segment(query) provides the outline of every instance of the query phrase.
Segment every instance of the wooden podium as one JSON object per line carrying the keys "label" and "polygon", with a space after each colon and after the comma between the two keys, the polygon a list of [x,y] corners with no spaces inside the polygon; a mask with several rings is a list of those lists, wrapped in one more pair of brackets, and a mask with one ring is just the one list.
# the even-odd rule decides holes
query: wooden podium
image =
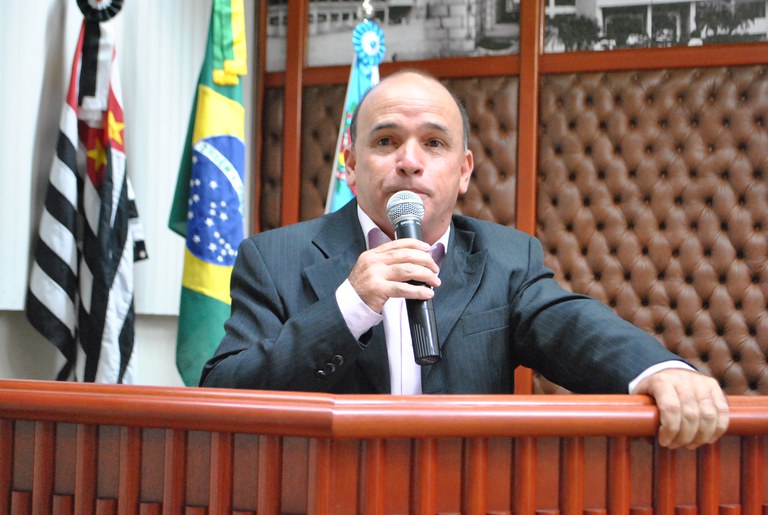
{"label": "wooden podium", "polygon": [[321,394],[101,385],[26,381],[0,381],[0,514],[275,514],[279,513],[366,514],[404,513],[531,514],[768,514],[768,467],[764,460],[768,438],[768,397],[730,397],[732,419],[727,435],[716,444],[693,451],[660,449],[654,442],[659,413],[646,396],[556,395],[480,396],[340,396]]}

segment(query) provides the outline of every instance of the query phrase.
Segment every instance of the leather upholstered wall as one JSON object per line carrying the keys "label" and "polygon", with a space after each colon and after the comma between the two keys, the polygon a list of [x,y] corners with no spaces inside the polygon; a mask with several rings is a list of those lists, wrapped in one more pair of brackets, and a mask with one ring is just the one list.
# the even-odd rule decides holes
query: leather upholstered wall
{"label": "leather upholstered wall", "polygon": [[658,337],[665,345],[719,380],[728,394],[768,394],[768,320],[766,316],[768,289],[768,183],[768,68],[750,67],[545,76],[542,80],[537,214],[538,234],[547,252],[547,263],[566,287],[595,296],[610,305],[623,317]]}
{"label": "leather upholstered wall", "polygon": [[457,211],[463,214],[507,225],[514,225],[515,219],[517,124],[518,83],[516,77],[469,79],[443,81],[465,105],[470,123],[470,146],[474,159],[474,172],[469,190],[458,202]]}
{"label": "leather upholstered wall", "polygon": [[270,88],[265,91],[263,107],[264,113],[261,133],[262,139],[261,168],[261,193],[258,206],[260,225],[256,230],[264,231],[275,228],[280,226],[280,204],[282,189],[281,174],[282,166],[283,116],[284,108],[284,90],[280,88]]}
{"label": "leather upholstered wall", "polygon": [[[547,263],[565,287],[597,297],[612,306],[622,316],[651,333],[702,370],[718,378],[729,394],[768,394],[768,321],[765,314],[768,296],[768,184],[768,67],[749,67],[554,75],[544,76],[541,84],[537,216],[539,237],[544,245]],[[445,80],[466,106],[471,124],[471,147],[476,161],[471,188],[458,205],[459,212],[509,225],[515,223],[515,202],[518,83],[516,77]],[[316,86],[303,89],[301,220],[319,216],[323,211],[345,86]],[[266,90],[262,164],[261,231],[280,225],[282,90]],[[536,376],[533,391],[550,392],[562,390]]]}
{"label": "leather upholstered wall", "polygon": [[303,117],[301,130],[302,144],[302,156],[300,210],[300,219],[304,220],[321,216],[324,212],[331,172],[335,157],[335,149],[346,91],[346,85],[326,87],[313,87],[304,89],[302,113]]}

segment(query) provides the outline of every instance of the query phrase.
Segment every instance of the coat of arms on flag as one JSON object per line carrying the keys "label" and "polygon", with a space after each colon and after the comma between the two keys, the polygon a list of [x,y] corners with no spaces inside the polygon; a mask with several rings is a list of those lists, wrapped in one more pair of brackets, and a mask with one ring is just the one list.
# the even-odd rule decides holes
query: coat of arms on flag
{"label": "coat of arms on flag", "polygon": [[385,46],[384,35],[381,29],[375,22],[365,19],[354,28],[352,39],[354,51],[354,57],[351,69],[335,153],[336,158],[334,162],[325,209],[326,213],[336,211],[352,199],[356,193],[346,183],[346,169],[343,156],[344,148],[350,144],[350,137],[349,130],[353,112],[364,95],[370,88],[379,82],[378,66],[383,60],[385,53]]}
{"label": "coat of arms on flag", "polygon": [[126,163],[122,98],[114,42],[109,28],[98,22],[117,13],[121,1],[103,2],[100,9],[80,5],[85,15],[73,61],[70,84],[61,116],[56,152],[51,169],[30,278],[26,312],[31,324],[59,349],[67,361],[58,379],[74,378],[86,381],[125,383],[133,382],[132,354],[134,339],[133,262],[146,258],[143,231],[138,218],[132,186],[126,172]]}

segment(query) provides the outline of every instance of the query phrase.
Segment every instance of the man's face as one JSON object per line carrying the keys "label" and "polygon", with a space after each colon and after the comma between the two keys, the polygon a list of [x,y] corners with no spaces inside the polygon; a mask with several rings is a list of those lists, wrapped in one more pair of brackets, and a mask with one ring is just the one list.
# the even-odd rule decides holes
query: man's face
{"label": "man's face", "polygon": [[458,195],[466,192],[473,167],[472,153],[464,148],[462,120],[459,110],[450,94],[440,83],[417,74],[404,73],[382,81],[366,98],[358,114],[355,147],[344,150],[348,184],[357,187],[357,200],[364,212],[392,238],[393,228],[386,215],[386,204],[390,197],[398,191],[409,190],[418,194],[424,202],[425,213],[422,225],[424,240],[432,244],[447,230]]}

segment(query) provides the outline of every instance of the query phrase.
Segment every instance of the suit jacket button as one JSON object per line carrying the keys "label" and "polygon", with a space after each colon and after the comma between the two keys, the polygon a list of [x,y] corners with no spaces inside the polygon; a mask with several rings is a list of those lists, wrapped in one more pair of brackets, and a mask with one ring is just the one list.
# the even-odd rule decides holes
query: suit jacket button
{"label": "suit jacket button", "polygon": [[333,365],[335,364],[329,362],[324,365],[324,375],[329,375],[335,373],[336,369],[336,365]]}
{"label": "suit jacket button", "polygon": [[336,365],[339,366],[343,365],[344,361],[344,360],[343,356],[339,355],[334,355],[331,361],[331,362]]}
{"label": "suit jacket button", "polygon": [[323,370],[316,370],[315,375],[317,378],[321,379],[325,379],[326,377],[326,372]]}

